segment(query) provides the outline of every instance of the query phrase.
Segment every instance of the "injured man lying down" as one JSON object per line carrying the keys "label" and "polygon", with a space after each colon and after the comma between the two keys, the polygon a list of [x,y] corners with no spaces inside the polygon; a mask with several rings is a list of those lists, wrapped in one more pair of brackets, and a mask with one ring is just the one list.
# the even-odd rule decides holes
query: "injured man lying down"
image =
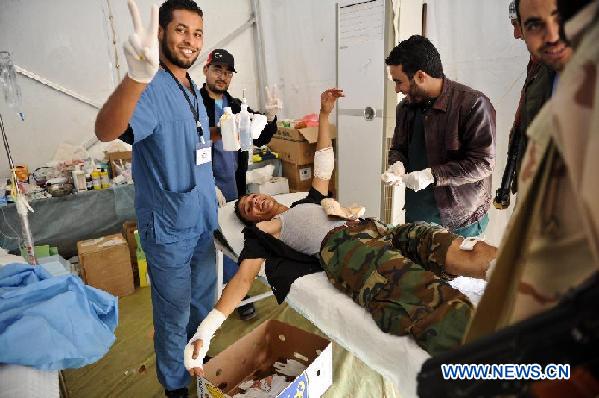
{"label": "injured man lying down", "polygon": [[[368,311],[383,332],[401,336],[409,333],[424,350],[433,355],[458,346],[473,313],[473,305],[465,295],[450,286],[448,281],[457,275],[484,278],[489,265],[496,258],[496,248],[483,242],[476,242],[464,251],[463,239],[441,227],[427,224],[405,224],[392,227],[372,218],[359,218],[362,212],[356,208],[345,208],[328,196],[329,183],[334,167],[334,156],[329,133],[328,117],[338,98],[343,96],[343,90],[329,89],[322,93],[318,137],[314,163],[314,177],[311,189],[307,197],[287,207],[279,203],[270,195],[254,194],[242,196],[236,204],[236,214],[246,225],[244,232],[244,248],[239,257],[240,265],[238,272],[227,285],[215,307],[201,324],[185,349],[185,364],[191,375],[202,375],[202,361],[206,354],[212,337],[216,331],[246,295],[265,260],[267,268],[276,268],[274,279],[295,279],[303,267],[313,267],[315,263],[325,271],[331,283]],[[275,296],[279,296],[273,285]]]}

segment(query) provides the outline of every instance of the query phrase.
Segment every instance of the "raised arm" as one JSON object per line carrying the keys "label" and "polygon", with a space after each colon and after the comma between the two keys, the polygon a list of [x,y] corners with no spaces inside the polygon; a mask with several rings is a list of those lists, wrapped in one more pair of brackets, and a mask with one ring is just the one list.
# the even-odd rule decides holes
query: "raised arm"
{"label": "raised arm", "polygon": [[127,75],[115,90],[98,113],[95,123],[95,130],[97,138],[102,141],[111,141],[119,137],[126,129],[135,109],[136,105],[148,83],[152,80],[159,67],[158,32],[158,6],[152,5],[151,20],[147,29],[143,27],[137,6],[134,0],[129,0],[128,5],[133,23],[134,32],[124,44],[124,50],[128,66],[128,71]]}
{"label": "raised arm", "polygon": [[327,197],[329,190],[329,183],[334,167],[334,155],[332,145],[332,141],[330,137],[329,116],[333,109],[337,99],[344,96],[343,90],[334,88],[324,91],[321,95],[321,105],[319,117],[319,122],[317,142],[314,163],[314,177],[312,183],[312,187]]}
{"label": "raised arm", "polygon": [[104,104],[98,114],[95,123],[95,131],[97,138],[101,141],[111,141],[120,137],[126,129],[135,109],[137,103],[147,84],[139,83],[126,76]]}

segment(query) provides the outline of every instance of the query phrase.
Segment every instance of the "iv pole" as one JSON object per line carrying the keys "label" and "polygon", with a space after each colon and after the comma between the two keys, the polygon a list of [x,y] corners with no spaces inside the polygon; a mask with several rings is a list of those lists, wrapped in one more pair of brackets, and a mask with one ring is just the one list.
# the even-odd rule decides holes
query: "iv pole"
{"label": "iv pole", "polygon": [[[32,265],[37,264],[34,249],[34,243],[29,224],[28,217],[28,210],[34,212],[28,203],[26,197],[22,191],[16,176],[16,169],[13,161],[4,126],[4,121],[0,113],[0,130],[2,137],[10,168],[12,185],[15,191],[16,207],[19,218],[27,256],[27,262]],[[9,106],[14,108],[20,105],[20,89],[17,84],[15,68],[10,58],[10,54],[6,51],[0,51],[0,85],[3,89],[5,99]],[[21,120],[24,121],[24,114],[18,110],[16,110]]]}

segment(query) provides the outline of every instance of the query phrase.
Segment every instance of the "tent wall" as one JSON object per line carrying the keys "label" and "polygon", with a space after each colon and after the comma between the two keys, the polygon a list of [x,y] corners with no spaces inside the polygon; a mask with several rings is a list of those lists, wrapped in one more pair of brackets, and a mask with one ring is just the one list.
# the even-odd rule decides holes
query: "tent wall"
{"label": "tent wall", "polygon": [[[9,50],[16,65],[88,99],[99,108],[126,72],[127,65],[122,50],[122,43],[133,30],[125,0],[53,0],[6,0],[0,2],[0,50]],[[18,164],[28,164],[30,171],[50,160],[60,142],[78,145],[89,142],[94,136],[93,126],[97,109],[19,74],[17,78],[22,90],[25,121],[21,123],[1,98],[0,106],[14,160]],[[205,52],[235,29],[248,21],[251,16],[250,0],[223,1],[217,0],[199,0],[199,4],[204,12],[204,27],[205,31],[204,50],[200,56],[205,59]],[[225,47],[235,56],[237,73],[233,79],[230,90],[235,96],[241,96],[244,87],[250,106],[257,105],[257,83],[253,28],[245,30]],[[152,0],[136,0],[143,19],[147,23]],[[192,78],[200,85],[204,80],[201,65],[191,69]],[[0,176],[8,176],[8,164],[6,160],[0,162]],[[114,35],[109,18],[113,16]],[[118,55],[118,69],[115,57],[115,48]]]}
{"label": "tent wall", "polygon": [[266,71],[266,80],[268,84],[277,84],[284,102],[283,117],[297,118],[310,113],[318,113],[320,93],[326,88],[334,87],[336,83],[336,43],[335,0],[304,0],[300,1],[278,0],[259,0],[262,29],[263,27]]}

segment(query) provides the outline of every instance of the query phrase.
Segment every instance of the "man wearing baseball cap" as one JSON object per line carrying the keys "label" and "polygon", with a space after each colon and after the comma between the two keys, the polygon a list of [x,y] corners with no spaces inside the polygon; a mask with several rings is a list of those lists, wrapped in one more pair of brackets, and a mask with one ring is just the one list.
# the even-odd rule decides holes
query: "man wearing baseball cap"
{"label": "man wearing baseball cap", "polygon": [[[225,107],[231,107],[233,114],[239,113],[241,108],[241,100],[230,95],[228,91],[234,73],[236,73],[234,56],[225,49],[215,49],[209,55],[203,68],[206,81],[200,91],[209,119],[209,127],[215,127],[218,123]],[[223,150],[222,140],[213,140],[212,147],[213,173],[218,190],[219,204],[237,199],[239,193],[244,194],[246,185],[246,172],[248,168],[248,152],[239,151],[235,152]],[[276,113],[282,109],[281,101],[270,93],[267,88],[267,98],[266,111],[268,122],[258,138],[253,141],[254,145],[259,146],[266,145],[271,139],[277,129],[276,122]],[[227,282],[235,273],[238,265],[233,261],[225,257],[224,262],[224,281]],[[238,313],[241,319],[248,320],[255,316],[255,309],[252,303],[239,308]],[[248,112],[253,113],[257,112],[248,108]]]}

